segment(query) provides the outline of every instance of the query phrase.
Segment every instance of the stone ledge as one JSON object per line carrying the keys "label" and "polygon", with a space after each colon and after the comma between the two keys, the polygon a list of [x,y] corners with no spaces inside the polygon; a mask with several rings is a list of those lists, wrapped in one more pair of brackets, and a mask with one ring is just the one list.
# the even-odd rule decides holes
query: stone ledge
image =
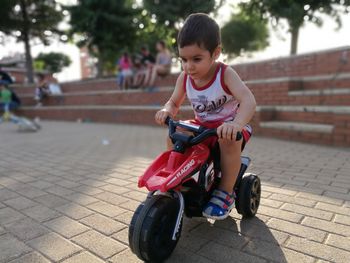
{"label": "stone ledge", "polygon": [[[59,106],[43,106],[39,107],[31,106],[25,106],[20,108],[20,110],[33,110],[37,111],[58,110],[85,110],[83,109],[90,110],[150,110],[152,111],[159,110],[162,105],[158,105],[154,104],[155,105],[121,105],[117,106],[111,105],[81,105]],[[191,106],[182,106],[181,109],[183,111],[187,111],[192,110]]]}
{"label": "stone ledge", "polygon": [[332,95],[345,95],[350,94],[350,88],[341,88],[339,89],[333,89],[315,90],[311,90],[293,91],[289,91],[288,94],[290,96],[313,96]]}
{"label": "stone ledge", "polygon": [[[274,83],[287,82],[308,82],[319,81],[334,80],[335,78],[335,74],[326,74],[322,75],[307,76],[297,77],[279,77],[260,79],[252,79],[244,81],[247,85],[252,84]],[[350,73],[338,73],[340,74],[336,75],[336,80],[346,80],[350,79]]]}
{"label": "stone ledge", "polygon": [[332,133],[334,127],[333,125],[321,124],[314,124],[306,123],[294,122],[274,121],[270,121],[268,122],[260,122],[260,127],[265,128],[271,128],[275,129],[288,130],[306,132],[329,133]]}
{"label": "stone ledge", "polygon": [[[165,86],[152,91],[154,90],[141,89],[121,90],[105,90],[91,91],[65,92],[63,90],[62,94],[58,94],[48,95],[51,97],[61,97],[74,96],[78,96],[87,95],[87,96],[111,94],[123,94],[128,93],[132,94],[139,93],[151,93],[169,91],[169,92],[173,90],[173,88],[169,86]],[[21,98],[25,98],[29,97],[31,98],[35,96],[31,94],[27,94],[25,95],[21,95]]]}
{"label": "stone ledge", "polygon": [[257,106],[256,111],[258,112],[275,111],[279,111],[300,112],[313,112],[317,113],[321,112],[324,113],[345,114],[349,114],[350,112],[350,106],[314,106],[302,105],[292,106],[276,105],[270,106]]}

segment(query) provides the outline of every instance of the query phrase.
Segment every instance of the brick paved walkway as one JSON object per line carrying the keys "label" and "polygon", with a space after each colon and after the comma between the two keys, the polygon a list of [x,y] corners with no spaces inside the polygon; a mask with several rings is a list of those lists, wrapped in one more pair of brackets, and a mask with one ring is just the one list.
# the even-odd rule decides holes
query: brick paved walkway
{"label": "brick paved walkway", "polygon": [[[157,154],[161,152],[166,130],[158,128],[135,126],[45,122],[43,131],[36,133],[17,133],[15,125],[0,124],[0,262],[128,262],[139,262],[129,249],[127,239],[128,225],[134,210],[147,193],[136,188],[137,178]],[[243,220],[233,211],[229,219],[211,225],[202,219],[186,219],[180,242],[169,262],[350,262],[350,151],[346,149],[331,148],[269,139],[253,138],[246,150],[247,155],[251,156],[254,163],[250,170],[259,174],[263,184],[263,194],[262,203],[257,217],[251,220]]]}

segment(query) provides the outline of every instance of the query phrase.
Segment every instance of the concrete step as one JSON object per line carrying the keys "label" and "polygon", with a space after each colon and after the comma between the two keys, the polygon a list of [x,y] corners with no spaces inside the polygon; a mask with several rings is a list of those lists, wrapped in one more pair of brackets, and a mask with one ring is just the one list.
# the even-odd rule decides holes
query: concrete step
{"label": "concrete step", "polygon": [[[72,106],[65,106],[21,107],[17,114],[32,118],[38,117],[45,120],[62,120],[69,121],[90,122],[113,123],[127,123],[131,124],[154,125],[154,115],[160,108],[160,106],[133,106],[127,105],[119,106],[97,105],[76,105]],[[188,106],[184,106],[178,114],[178,118],[185,119],[193,118],[193,114],[192,109]]]}
{"label": "concrete step", "polygon": [[[317,106],[259,106],[257,111],[251,123],[253,127],[253,134],[283,139],[342,146],[350,146],[350,107],[343,107],[335,106],[331,107]],[[73,105],[69,106],[46,106],[37,108],[32,106],[28,107],[22,107],[18,112],[19,115],[23,115],[32,118],[39,117],[45,120],[59,120],[85,122],[118,123],[123,123],[147,125],[155,125],[154,118],[156,111],[160,109],[160,106],[154,105],[120,105],[116,106],[108,105]],[[178,116],[179,119],[193,119],[193,112],[190,106],[183,106]]]}
{"label": "concrete step", "polygon": [[260,127],[265,128],[279,129],[284,130],[293,131],[306,132],[325,133],[329,134],[333,132],[334,127],[333,125],[314,123],[291,122],[285,121],[271,121],[267,122],[260,122]]}
{"label": "concrete step", "polygon": [[258,135],[292,141],[297,141],[311,143],[331,145],[343,146],[350,146],[350,138],[343,136],[336,136],[334,132],[334,126],[325,124],[317,123],[312,124],[308,123],[297,122],[277,121],[270,121],[268,122],[260,122],[259,127],[256,127],[255,131]]}
{"label": "concrete step", "polygon": [[319,105],[264,105],[262,106],[257,106],[257,111],[262,112],[274,111],[291,112],[304,112],[327,113],[346,114],[350,114],[350,106],[337,106],[331,105],[333,106]]}
{"label": "concrete step", "polygon": [[[63,93],[95,91],[114,90],[121,90],[118,86],[115,78],[103,78],[101,79],[94,79],[84,80],[69,82],[60,83],[60,86],[63,92]],[[168,87],[170,86],[174,88],[178,74],[172,74],[167,76],[158,78],[156,79],[155,84],[156,87]],[[23,85],[13,84],[12,87],[19,96],[26,95],[34,95],[35,85]]]}
{"label": "concrete step", "polygon": [[329,89],[299,90],[289,91],[288,93],[289,99],[288,104],[300,105],[304,104],[313,105],[350,105],[350,88],[344,88],[340,89],[339,88],[335,89]]}
{"label": "concrete step", "polygon": [[[43,101],[44,106],[57,106],[80,105],[163,105],[168,99],[172,93],[172,88],[165,87],[160,89],[154,90],[130,90],[124,91],[116,90],[110,91],[106,90],[102,91],[74,92],[66,93],[59,95],[50,96]],[[36,103],[32,95],[26,95],[21,97],[22,105],[27,106],[32,106],[36,104]]]}
{"label": "concrete step", "polygon": [[289,91],[288,94],[290,96],[297,96],[295,97],[302,96],[320,96],[339,95],[349,95],[350,93],[350,88],[343,88],[341,89],[330,89],[312,90],[301,90]]}
{"label": "concrete step", "polygon": [[274,106],[258,106],[252,122],[256,134],[290,140],[302,141],[307,142],[334,145],[345,147],[346,146],[350,146],[350,106],[316,106],[308,105],[290,106],[276,105]]}
{"label": "concrete step", "polygon": [[303,105],[293,106],[276,105],[274,106],[258,106],[257,110],[259,118],[259,122],[272,121],[279,121],[296,122],[307,123],[316,124],[314,123],[330,124],[334,123],[334,119],[342,116],[350,116],[350,106],[321,106]]}
{"label": "concrete step", "polygon": [[295,78],[293,79],[299,82],[299,84],[291,86],[291,91],[294,90],[316,90],[339,89],[348,89],[350,86],[350,73],[342,72],[324,75],[308,76],[300,78]]}
{"label": "concrete step", "polygon": [[[60,83],[60,86],[63,93],[78,92],[92,91],[107,90],[117,90],[118,88],[116,81],[114,78],[110,78],[106,79],[97,79],[85,80],[70,82]],[[12,85],[13,90],[20,96],[27,95],[29,95],[34,96],[35,90],[36,85],[19,85],[16,84]]]}

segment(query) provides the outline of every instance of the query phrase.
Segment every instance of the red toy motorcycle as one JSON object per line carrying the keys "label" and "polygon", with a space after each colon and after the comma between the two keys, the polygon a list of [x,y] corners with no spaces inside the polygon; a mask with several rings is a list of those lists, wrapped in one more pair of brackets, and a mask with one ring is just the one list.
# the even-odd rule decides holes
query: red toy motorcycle
{"label": "red toy motorcycle", "polygon": [[[202,210],[209,200],[212,192],[218,186],[221,177],[220,166],[220,152],[217,141],[208,145],[207,138],[217,136],[216,129],[211,129],[179,121],[175,121],[168,118],[165,123],[169,126],[169,136],[174,144],[173,150],[167,151],[158,156],[139,179],[138,186],[145,187],[150,191],[146,200],[139,205],[132,218],[129,229],[129,244],[132,251],[142,260],[149,262],[161,262],[168,258],[173,251],[181,235],[183,213],[188,217],[202,217]],[[260,180],[257,175],[245,172],[250,163],[250,157],[241,157],[242,162],[239,174],[234,189],[236,208],[237,212],[244,217],[251,217],[255,215],[258,209],[260,202],[261,187]],[[190,131],[193,135],[185,134],[177,131],[177,127]],[[236,139],[238,140],[243,136],[239,132]]]}

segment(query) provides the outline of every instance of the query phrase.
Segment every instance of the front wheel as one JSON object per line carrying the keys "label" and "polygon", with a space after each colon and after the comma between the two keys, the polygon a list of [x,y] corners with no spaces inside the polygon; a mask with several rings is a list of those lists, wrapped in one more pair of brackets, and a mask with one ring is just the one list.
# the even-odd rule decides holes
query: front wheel
{"label": "front wheel", "polygon": [[260,203],[261,191],[261,184],[260,180],[258,176],[254,174],[247,174],[243,176],[243,177],[238,189],[237,198],[236,209],[238,213],[245,217],[254,217],[257,212]]}
{"label": "front wheel", "polygon": [[162,262],[170,256],[174,249],[180,237],[182,223],[174,241],[172,238],[180,207],[179,203],[177,199],[162,195],[155,195],[148,198],[139,208],[135,213],[130,225],[129,232],[129,241],[132,251],[142,260],[149,262]]}

